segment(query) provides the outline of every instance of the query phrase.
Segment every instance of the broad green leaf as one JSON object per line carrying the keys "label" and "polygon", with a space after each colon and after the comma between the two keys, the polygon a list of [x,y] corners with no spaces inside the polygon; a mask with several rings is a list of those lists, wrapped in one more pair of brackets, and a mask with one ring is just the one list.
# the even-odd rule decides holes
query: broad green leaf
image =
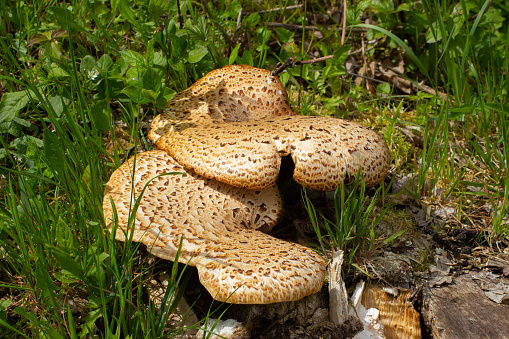
{"label": "broad green leaf", "polygon": [[12,303],[12,301],[10,300],[0,300],[0,310],[4,310],[9,307]]}
{"label": "broad green leaf", "polygon": [[145,104],[149,103],[153,101],[152,97],[146,92],[142,90],[142,88],[141,84],[137,84],[139,85],[130,85],[124,88],[121,92],[125,94],[135,103],[141,104]]}
{"label": "broad green leaf", "polygon": [[272,33],[270,30],[265,27],[261,27],[257,29],[257,36],[259,43],[265,45],[271,37]]}
{"label": "broad green leaf", "polygon": [[96,65],[96,61],[94,57],[90,55],[86,55],[82,60],[80,64],[80,73],[82,73],[84,75],[88,72],[92,71],[93,69]]}
{"label": "broad green leaf", "polygon": [[490,109],[503,113],[507,117],[509,114],[509,104],[505,103],[506,104],[492,103],[487,103],[484,105]]}
{"label": "broad green leaf", "polygon": [[171,42],[171,50],[172,56],[176,58],[181,57],[185,54],[184,53],[188,50],[188,40],[186,36],[180,36],[173,34],[169,34],[169,38]]}
{"label": "broad green leaf", "polygon": [[435,43],[438,41],[442,40],[442,35],[441,31],[438,27],[438,23],[437,22],[433,22],[431,26],[428,29],[425,34],[427,44],[428,43]]}
{"label": "broad green leaf", "polygon": [[183,63],[184,62],[179,61],[169,60],[170,67],[175,71],[178,72],[183,72],[185,71],[185,67]]}
{"label": "broad green leaf", "polygon": [[51,40],[65,37],[68,37],[68,31],[64,29],[57,29],[51,32]]}
{"label": "broad green leaf", "polygon": [[286,43],[292,41],[293,41],[293,39],[294,33],[284,28],[275,28],[275,30],[279,37],[282,43]]}
{"label": "broad green leaf", "polygon": [[101,263],[105,261],[106,259],[110,258],[110,255],[108,254],[109,253],[103,252],[98,256],[99,263],[100,261]]}
{"label": "broad green leaf", "polygon": [[48,103],[53,109],[53,110],[57,116],[58,117],[60,117],[64,110],[64,105],[65,105],[69,104],[70,100],[67,98],[55,94],[48,97]]}
{"label": "broad green leaf", "polygon": [[253,13],[243,20],[247,24],[248,28],[251,28],[255,26],[261,21],[261,17],[259,13],[255,12],[256,13]]}
{"label": "broad green leaf", "polygon": [[389,83],[381,83],[383,84],[379,84],[376,88],[376,92],[380,94],[384,94],[387,95],[391,93],[391,87]]}
{"label": "broad green leaf", "polygon": [[121,16],[124,18],[132,25],[136,28],[139,28],[139,23],[137,22],[136,15],[134,12],[127,3],[123,2],[122,1],[118,7]]}
{"label": "broad green leaf", "polygon": [[153,39],[148,42],[146,52],[146,63],[147,67],[152,67],[154,62],[154,39]]}
{"label": "broad green leaf", "polygon": [[76,279],[83,279],[83,275],[81,271],[80,264],[73,259],[70,254],[65,251],[58,248],[53,248],[52,253],[62,269],[68,272],[67,275],[72,275]]}
{"label": "broad green leaf", "polygon": [[350,48],[351,50],[351,45],[346,45],[339,47],[334,53],[334,61],[335,65],[340,66],[342,66],[347,59],[349,54]]}
{"label": "broad green leaf", "polygon": [[82,181],[83,181],[82,185],[78,186],[80,187],[80,191],[82,195],[89,194],[90,194],[91,190],[90,188],[91,186],[91,180],[90,165],[88,165],[85,169],[82,176]]}
{"label": "broad green leaf", "polygon": [[122,57],[130,66],[134,67],[138,67],[142,65],[144,65],[145,61],[144,57],[140,54],[137,52],[130,50],[123,50],[125,51],[120,51],[120,53]]}
{"label": "broad green leaf", "polygon": [[296,54],[300,52],[300,50],[296,43],[292,41],[290,42],[288,42],[283,45],[284,50],[288,52],[289,53]]}
{"label": "broad green leaf", "polygon": [[[10,134],[14,136],[18,137],[21,135],[21,131],[25,128],[29,128],[33,126],[29,121],[16,117],[9,123],[5,123],[1,125],[0,126],[0,132],[4,133],[6,131]],[[5,126],[6,130],[3,130]]]}
{"label": "broad green leaf", "polygon": [[98,66],[101,70],[106,71],[110,70],[114,63],[112,59],[109,55],[105,54],[97,61],[97,68]]}
{"label": "broad green leaf", "polygon": [[162,15],[169,10],[170,6],[168,2],[165,0],[149,0],[148,10],[154,20],[156,20]]}
{"label": "broad green leaf", "polygon": [[11,122],[21,109],[22,109],[29,103],[30,99],[26,91],[20,91],[16,92],[10,92],[4,93],[0,101],[0,124],[7,122]]}
{"label": "broad green leaf", "polygon": [[145,71],[144,67],[131,67],[126,73],[127,83],[128,85],[132,85],[136,86],[142,81],[143,75]]}
{"label": "broad green leaf", "polygon": [[74,247],[74,238],[70,228],[69,227],[59,216],[56,227],[56,237],[57,243],[59,247],[60,248],[65,251],[68,252],[72,251]]}
{"label": "broad green leaf", "polygon": [[64,171],[65,166],[64,153],[61,147],[61,145],[56,134],[47,129],[44,129],[43,136],[44,154],[49,166],[56,172],[61,175]]}
{"label": "broad green leaf", "polygon": [[90,114],[94,127],[101,131],[105,131],[109,129],[111,125],[111,113],[110,109],[109,104],[106,100],[101,100],[93,105],[90,110]]}
{"label": "broad green leaf", "polygon": [[49,41],[49,37],[42,33],[38,33],[32,37],[27,44],[26,48],[27,47],[32,46],[32,45],[41,43]]}
{"label": "broad green leaf", "polygon": [[176,92],[168,87],[162,86],[161,90],[158,97],[156,101],[156,104],[157,108],[164,109],[167,103],[175,96]]}
{"label": "broad green leaf", "polygon": [[234,49],[232,51],[229,58],[229,63],[230,65],[234,63],[238,55],[238,51],[241,45],[241,43],[238,43]]}
{"label": "broad green leaf", "polygon": [[252,53],[248,50],[245,50],[243,54],[241,59],[241,63],[249,66],[253,66],[254,64],[253,57]]}
{"label": "broad green leaf", "polygon": [[71,28],[80,31],[84,31],[84,28],[83,28],[77,24],[71,11],[64,7],[50,7],[49,9],[53,14],[57,22],[61,28],[66,29]]}
{"label": "broad green leaf", "polygon": [[101,100],[108,98],[116,98],[121,91],[125,85],[123,80],[112,78],[105,79],[101,79],[97,84],[96,88],[98,92],[96,97]]}
{"label": "broad green leaf", "polygon": [[393,0],[369,0],[368,2],[370,7],[382,13],[387,13],[385,14],[392,13],[394,10],[394,4]]}
{"label": "broad green leaf", "polygon": [[50,58],[60,59],[62,56],[62,49],[59,42],[57,41],[52,41],[50,44],[45,46],[45,55]]}
{"label": "broad green leaf", "polygon": [[52,62],[51,67],[48,72],[48,78],[51,79],[55,79],[60,80],[65,79],[70,77],[70,74],[66,71]]}
{"label": "broad green leaf", "polygon": [[18,307],[13,310],[14,312],[15,313],[23,317],[35,325],[41,325],[39,320],[37,316],[32,312],[28,312],[23,306],[19,306],[21,307]]}
{"label": "broad green leaf", "polygon": [[396,10],[396,12],[405,11],[411,11],[411,7],[409,3],[403,3],[399,5],[398,6]]}
{"label": "broad green leaf", "polygon": [[103,309],[99,308],[94,310],[89,311],[87,316],[84,318],[84,322],[81,326],[80,339],[92,337],[95,333],[96,326],[95,322],[101,317],[103,316],[102,310]]}
{"label": "broad green leaf", "polygon": [[283,73],[278,76],[280,80],[283,85],[283,87],[284,85],[285,87],[288,82],[290,77],[290,74],[286,72]]}
{"label": "broad green leaf", "polygon": [[11,142],[9,146],[17,150],[22,153],[25,153],[27,149],[27,145],[30,141],[31,142],[36,146],[39,148],[43,148],[44,144],[42,140],[36,138],[30,135],[25,135],[25,136],[18,138],[17,138]]}
{"label": "broad green leaf", "polygon": [[143,89],[150,90],[156,92],[158,92],[161,86],[162,79],[161,75],[152,68],[150,66],[145,72],[142,79],[143,87]]}
{"label": "broad green leaf", "polygon": [[82,182],[80,186],[80,190],[81,194],[85,195],[86,194],[90,194],[92,185],[92,175],[90,172],[90,165],[88,165],[83,172],[83,175],[81,176]]}
{"label": "broad green leaf", "polygon": [[161,51],[157,51],[159,52],[155,52],[153,58],[153,66],[156,66],[161,68],[165,68],[167,65],[167,59],[166,59]]}
{"label": "broad green leaf", "polygon": [[158,96],[158,93],[152,90],[150,90],[143,88],[142,91],[148,95],[152,100],[152,101],[156,101]]}
{"label": "broad green leaf", "polygon": [[40,263],[36,265],[36,288],[41,290],[42,296],[45,298],[50,298],[54,296],[54,291],[57,290],[57,287],[52,280],[49,274],[43,266]]}
{"label": "broad green leaf", "polygon": [[208,54],[208,50],[203,46],[200,45],[193,49],[194,50],[189,51],[189,55],[188,55],[187,59],[189,63],[196,63],[200,61],[204,56]]}

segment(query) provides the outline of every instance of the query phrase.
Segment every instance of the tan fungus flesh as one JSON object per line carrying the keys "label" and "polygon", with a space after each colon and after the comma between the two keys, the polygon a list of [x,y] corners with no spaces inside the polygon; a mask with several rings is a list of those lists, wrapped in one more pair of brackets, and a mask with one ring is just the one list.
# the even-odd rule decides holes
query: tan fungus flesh
{"label": "tan fungus flesh", "polygon": [[[106,186],[103,207],[107,226],[111,231],[113,215],[110,198],[114,201],[118,216],[117,240],[125,241],[130,210],[146,183],[150,181],[146,188],[137,211],[133,229],[133,241],[142,242],[154,255],[169,260],[174,260],[181,236],[183,240],[180,262],[196,266],[202,283],[216,300],[224,301],[231,295],[227,303],[272,303],[299,299],[320,290],[325,276],[325,263],[316,253],[305,247],[277,239],[257,230],[270,231],[281,212],[282,205],[277,187],[259,191],[240,189],[209,179],[204,178],[182,167],[163,150],[137,154],[134,178],[134,195],[131,196],[131,181],[134,156],[114,172]],[[167,172],[184,172],[184,175],[166,175],[150,180],[156,176]]]}
{"label": "tan fungus flesh", "polygon": [[244,65],[230,65],[210,72],[187,89],[179,93],[169,102],[164,112],[154,118],[148,137],[155,143],[158,139],[169,131],[177,131],[203,124],[215,122],[225,122],[242,121],[269,117],[295,114],[290,106],[285,89],[278,78],[271,76],[269,71]]}
{"label": "tan fungus flesh", "polygon": [[158,140],[157,147],[166,151],[177,161],[184,166],[208,178],[212,178],[231,185],[251,189],[262,189],[274,186],[279,173],[282,156],[291,155],[295,164],[294,179],[308,188],[320,190],[334,190],[342,183],[346,176],[356,176],[359,167],[364,175],[366,186],[375,186],[383,180],[388,172],[390,160],[389,150],[381,137],[369,128],[356,123],[334,118],[307,116],[288,116],[261,119],[256,121],[210,124],[168,134]]}

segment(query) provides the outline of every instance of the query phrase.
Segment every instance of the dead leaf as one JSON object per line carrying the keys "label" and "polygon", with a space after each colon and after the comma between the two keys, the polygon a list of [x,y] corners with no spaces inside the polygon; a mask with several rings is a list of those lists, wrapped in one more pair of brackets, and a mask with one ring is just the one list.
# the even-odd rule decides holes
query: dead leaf
{"label": "dead leaf", "polygon": [[485,290],[485,295],[491,300],[499,304],[505,304],[509,305],[509,285],[504,284],[500,281],[499,283]]}

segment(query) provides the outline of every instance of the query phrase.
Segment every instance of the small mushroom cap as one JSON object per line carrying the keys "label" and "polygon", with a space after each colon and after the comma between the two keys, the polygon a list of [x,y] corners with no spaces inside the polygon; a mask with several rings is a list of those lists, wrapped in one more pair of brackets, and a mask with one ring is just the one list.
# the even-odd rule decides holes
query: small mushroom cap
{"label": "small mushroom cap", "polygon": [[164,149],[182,165],[204,176],[238,187],[253,189],[263,189],[274,186],[280,170],[281,157],[290,154],[295,164],[294,179],[308,188],[320,190],[334,190],[343,182],[346,176],[355,176],[359,168],[364,176],[366,186],[375,186],[383,180],[388,172],[390,161],[389,150],[381,137],[369,128],[356,123],[334,118],[307,116],[289,116],[260,119],[256,121],[210,124],[173,133],[168,133],[156,143],[159,149]]}
{"label": "small mushroom cap", "polygon": [[215,122],[225,122],[242,121],[269,117],[295,114],[290,106],[286,92],[278,77],[272,76],[268,70],[242,65],[232,65],[211,71],[187,89],[177,94],[173,99],[168,102],[167,107],[163,113],[155,117],[152,123],[149,138],[155,143],[158,139],[169,131],[177,131],[198,125]]}
{"label": "small mushroom cap", "polygon": [[[107,227],[112,231],[114,215],[110,198],[113,202],[118,216],[118,227],[115,235],[117,240],[125,241],[132,235],[133,241],[142,242],[152,254],[168,260],[174,260],[182,236],[182,246],[179,262],[186,263],[197,267],[200,280],[215,299],[232,303],[255,303],[260,304],[296,300],[320,290],[325,276],[325,263],[315,252],[303,246],[274,238],[257,230],[271,230],[281,212],[282,205],[277,187],[259,191],[236,188],[214,180],[204,178],[182,167],[164,151],[157,150],[139,154],[120,166],[112,175],[106,186],[103,207]],[[146,185],[145,190],[135,216],[134,224],[128,229],[130,213],[137,199]],[[185,172],[183,174],[156,176],[171,172]]]}

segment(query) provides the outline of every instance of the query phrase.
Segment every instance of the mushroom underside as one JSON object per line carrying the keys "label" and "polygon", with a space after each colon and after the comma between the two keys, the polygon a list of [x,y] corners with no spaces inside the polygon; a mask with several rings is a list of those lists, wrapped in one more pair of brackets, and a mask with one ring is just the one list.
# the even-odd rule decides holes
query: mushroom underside
{"label": "mushroom underside", "polygon": [[[182,237],[182,246],[179,261],[197,267],[200,280],[215,299],[232,303],[269,303],[296,300],[320,290],[325,276],[325,263],[315,252],[303,246],[277,239],[259,231],[269,231],[276,223],[283,207],[276,187],[256,191],[238,188],[210,179],[206,179],[183,167],[164,151],[157,150],[138,154],[118,168],[111,177],[106,187],[103,207],[107,228],[113,229],[113,202],[118,218],[118,227],[115,235],[117,240],[124,241],[132,236],[132,240],[145,244],[150,252],[159,257],[174,261]],[[142,194],[133,225],[128,229],[130,213],[137,199]],[[185,173],[164,175],[176,172]]]}
{"label": "mushroom underside", "polygon": [[177,162],[201,175],[238,187],[253,189],[263,189],[273,186],[278,176],[282,156],[290,155],[295,163],[294,180],[308,188],[320,190],[334,190],[343,182],[346,176],[356,176],[358,169],[363,174],[366,186],[375,186],[385,178],[389,168],[389,150],[381,137],[369,128],[356,123],[334,118],[309,116],[282,116],[266,118],[254,121],[207,124],[177,132],[169,132],[156,142],[158,148],[166,150]]}
{"label": "mushroom underside", "polygon": [[176,131],[209,123],[243,121],[278,116],[292,115],[296,113],[291,109],[285,89],[278,78],[270,75],[268,70],[242,65],[231,65],[211,71],[187,89],[177,94],[173,99],[169,101],[164,112],[155,117],[151,125],[149,137],[154,143],[169,131]]}

